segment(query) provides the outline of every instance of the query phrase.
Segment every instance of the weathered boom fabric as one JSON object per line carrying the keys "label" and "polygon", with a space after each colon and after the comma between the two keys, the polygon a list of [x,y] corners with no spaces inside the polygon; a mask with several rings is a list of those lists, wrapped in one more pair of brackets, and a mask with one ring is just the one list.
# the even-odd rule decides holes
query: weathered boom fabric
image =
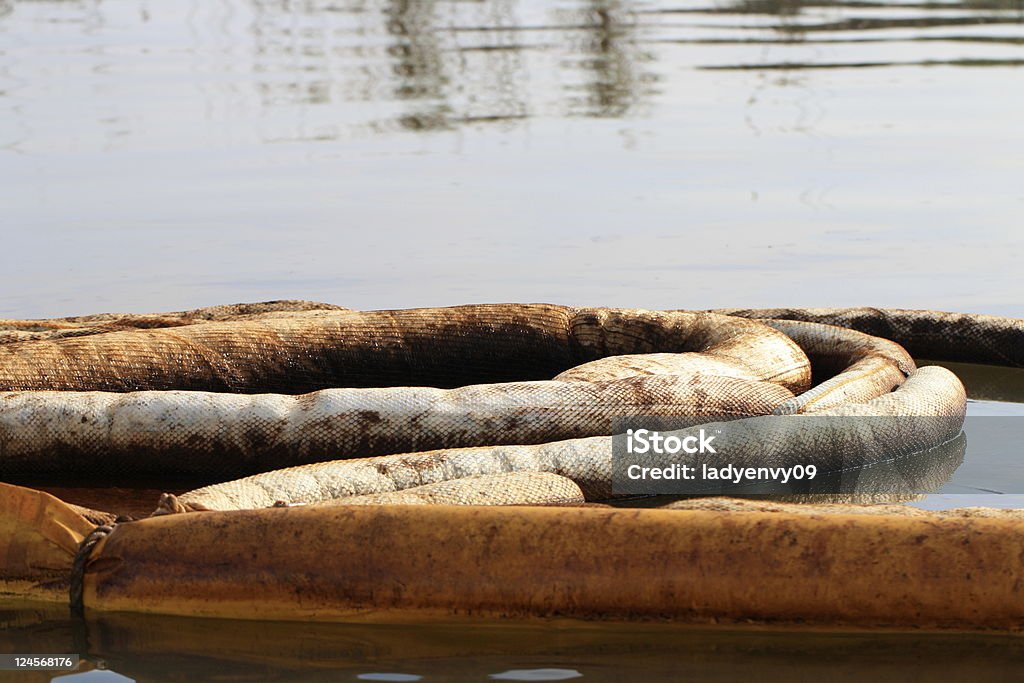
{"label": "weathered boom fabric", "polygon": [[[531,445],[487,446],[327,462],[259,474],[240,480],[206,487],[163,502],[159,512],[180,512],[194,510],[224,510],[268,507],[278,503],[314,503],[334,499],[395,491],[451,479],[523,471],[543,471],[562,475],[577,483],[589,501],[603,500],[612,497],[612,438],[601,436]],[[868,434],[851,421],[811,422],[809,430],[777,430],[778,421],[751,418],[731,427],[729,451],[719,451],[718,458],[725,458],[739,468],[780,461],[819,465],[822,472],[867,465],[887,451],[888,443],[915,444],[918,451],[952,440],[961,428],[965,397],[961,386],[953,374],[939,367],[929,367],[919,370],[896,391],[863,404],[851,404],[817,412],[816,417],[867,416],[889,418]],[[954,419],[905,420],[909,416]],[[710,422],[702,427],[713,430],[716,425]]]}
{"label": "weathered boom fabric", "polygon": [[481,305],[448,308],[387,311],[301,311],[285,315],[251,316],[244,320],[216,320],[167,328],[116,330],[81,338],[42,339],[0,346],[0,388],[8,390],[95,390],[99,391],[184,390],[298,394],[333,387],[431,386],[448,388],[477,383],[548,379],[588,361],[628,354],[703,352],[736,368],[799,391],[807,387],[809,366],[796,345],[755,322],[708,313],[578,309],[549,305]]}
{"label": "weathered boom fabric", "polygon": [[[567,475],[593,500],[610,496],[610,418],[633,414],[690,418],[693,424],[777,413],[963,416],[963,389],[954,376],[934,368],[918,373],[909,354],[894,342],[819,323],[778,320],[755,321],[712,313],[570,308],[548,305],[483,305],[436,309],[360,312],[314,303],[285,301],[143,316],[107,315],[49,321],[5,321],[0,328],[34,336],[0,344],[0,475],[88,474],[122,477],[134,474],[259,475],[162,501],[159,512],[320,502],[345,496],[376,495],[467,476],[536,471]],[[848,462],[869,462],[880,440],[900,436],[884,430],[868,440],[858,434],[838,438],[844,445],[837,453]],[[815,461],[835,467],[814,437],[788,437],[819,448]],[[754,421],[750,444],[769,438]],[[942,427],[924,447],[952,438]],[[533,485],[522,500],[542,501]],[[375,475],[360,474],[364,462]]]}
{"label": "weathered boom fabric", "polygon": [[546,305],[504,305],[370,312],[316,310],[148,330],[122,330],[70,338],[0,344],[0,417],[0,475],[86,472],[122,476],[129,473],[236,475],[331,459],[420,451],[446,447],[536,443],[609,433],[611,416],[627,414],[740,417],[767,414],[810,386],[810,364],[800,348],[783,334],[756,322],[705,313],[573,309]]}
{"label": "weathered boom fabric", "polygon": [[[964,388],[955,375],[939,367],[917,368],[907,349],[931,357],[1020,365],[1021,320],[902,311],[735,311],[743,315],[510,305],[362,312],[306,302],[272,302],[147,316],[109,315],[51,321],[0,321],[0,476],[86,472],[95,476],[201,473],[231,480],[160,500],[156,518],[109,526],[115,515],[75,508],[38,491],[0,484],[0,592],[63,600],[70,584],[71,607],[251,618],[351,618],[377,609],[480,614],[805,620],[838,623],[1014,628],[1022,622],[1020,515],[1016,512],[906,513],[892,506],[873,516],[842,504],[795,508],[774,502],[704,499],[678,502],[663,510],[614,510],[579,507],[611,497],[611,417],[633,414],[687,418],[686,435],[715,420],[731,420],[727,458],[737,466],[785,462],[818,463],[825,471],[877,463],[892,442],[935,453],[934,466],[912,474],[924,484],[955,469],[963,455]],[[892,500],[881,468],[875,500]],[[850,419],[819,423],[818,419],[871,416],[870,430]],[[771,415],[793,415],[781,432]],[[492,508],[513,504],[577,509]],[[865,332],[891,331],[895,342]]]}
{"label": "weathered boom fabric", "polygon": [[718,313],[755,319],[776,319],[813,322],[852,329],[897,342],[918,358],[990,364],[1024,368],[1024,320],[997,316],[923,310],[863,308],[834,308],[716,309]]}
{"label": "weathered boom fabric", "polygon": [[[269,302],[149,316],[105,316],[7,324],[10,328],[50,335],[0,346],[0,387],[15,390],[0,396],[0,473],[46,473],[263,474],[162,500],[157,513],[318,502],[350,496],[380,495],[463,477],[533,471],[563,474],[579,484],[590,501],[611,496],[609,430],[614,415],[684,416],[696,423],[777,413],[917,415],[963,416],[963,391],[955,377],[931,368],[901,391],[902,382],[917,372],[912,359],[898,344],[854,331],[815,323],[768,320],[763,324],[711,313],[576,309],[546,305],[491,305],[399,311],[358,312],[303,302]],[[854,431],[830,444],[812,433],[778,435],[754,420],[747,447],[753,455],[765,441],[828,467],[869,463],[883,441],[917,438],[915,429],[897,420],[868,437]],[[544,502],[539,487],[512,479],[505,484],[525,501]],[[946,425],[926,432],[925,449],[952,438]],[[812,359],[818,382],[810,390]],[[433,384],[443,388],[383,384]],[[393,453],[393,462],[372,458]]]}
{"label": "weathered boom fabric", "polygon": [[[1018,569],[1024,546],[1019,514],[1010,511],[929,513],[889,507],[881,514],[860,514],[863,508],[732,503],[717,498],[700,509],[625,510],[621,509],[406,505],[341,505],[173,515],[106,528],[71,583],[88,619],[98,612],[136,612],[269,620],[374,620],[472,615],[636,619],[665,618],[701,622],[765,620],[806,624],[1019,629],[1024,612]],[[92,525],[49,495],[0,483],[0,545],[10,548],[0,587],[51,600],[67,599],[67,570]],[[28,524],[6,526],[10,511]]]}

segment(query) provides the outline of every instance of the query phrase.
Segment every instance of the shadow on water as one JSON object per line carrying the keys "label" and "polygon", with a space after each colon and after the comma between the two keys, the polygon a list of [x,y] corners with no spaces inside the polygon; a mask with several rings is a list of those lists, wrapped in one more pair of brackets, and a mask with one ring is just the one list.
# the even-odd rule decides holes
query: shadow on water
{"label": "shadow on water", "polygon": [[1015,681],[1016,665],[1024,654],[1024,642],[1015,637],[896,633],[775,631],[763,628],[705,630],[668,624],[613,624],[492,622],[409,624],[323,624],[229,621],[131,615],[93,616],[75,623],[54,607],[6,608],[0,604],[0,651],[79,653],[85,661],[84,668],[103,667],[139,681],[215,680],[280,680],[315,681],[369,679],[383,673],[423,676],[425,680],[486,680],[510,671],[534,671],[534,677],[517,680],[564,680],[572,673],[583,681],[668,680],[734,681],[746,678],[755,670],[760,681],[849,681],[962,680]]}

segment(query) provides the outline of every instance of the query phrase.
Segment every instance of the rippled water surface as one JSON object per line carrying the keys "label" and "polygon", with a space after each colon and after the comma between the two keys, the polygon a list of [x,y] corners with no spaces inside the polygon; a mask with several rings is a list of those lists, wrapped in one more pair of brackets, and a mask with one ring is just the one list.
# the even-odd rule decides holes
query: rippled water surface
{"label": "rippled water surface", "polygon": [[[304,298],[369,308],[528,300],[657,308],[783,305],[873,305],[947,309],[1023,316],[1021,265],[1024,260],[1024,0],[848,0],[249,0],[0,1],[0,317],[40,317],[114,310],[156,311],[259,299]],[[765,680],[939,680],[1012,680],[1022,653],[1015,639],[848,634],[815,635],[625,629],[471,629],[244,626],[153,620],[70,624],[59,614],[18,605],[0,613],[2,651],[81,652],[97,665],[143,680],[735,680],[757,669]],[[992,477],[971,469],[920,505],[1023,504],[985,491],[1024,491],[1024,474]],[[988,402],[971,402],[971,415],[1021,415],[1021,376],[957,368]],[[118,680],[109,672],[95,671],[66,680]]]}
{"label": "rippled water surface", "polygon": [[0,10],[0,188],[4,242],[0,255],[0,317],[35,317],[112,310],[168,310],[237,300],[312,298],[362,308],[528,300],[667,308],[727,305],[896,305],[1024,315],[1020,298],[1024,196],[1024,7],[1019,0],[916,1],[728,0],[191,0],[1,1]]}

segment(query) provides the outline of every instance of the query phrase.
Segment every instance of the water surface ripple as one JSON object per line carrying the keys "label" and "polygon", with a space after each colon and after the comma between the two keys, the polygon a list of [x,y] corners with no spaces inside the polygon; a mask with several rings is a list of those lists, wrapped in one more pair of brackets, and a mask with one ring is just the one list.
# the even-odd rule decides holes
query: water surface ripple
{"label": "water surface ripple", "polygon": [[116,310],[165,310],[242,300],[307,297],[362,308],[531,300],[660,308],[779,305],[888,305],[1024,315],[1019,297],[1024,199],[1024,7],[1019,0],[940,1],[718,0],[176,0],[2,0],[0,4],[0,187],[4,243],[0,253],[0,317],[34,317]]}

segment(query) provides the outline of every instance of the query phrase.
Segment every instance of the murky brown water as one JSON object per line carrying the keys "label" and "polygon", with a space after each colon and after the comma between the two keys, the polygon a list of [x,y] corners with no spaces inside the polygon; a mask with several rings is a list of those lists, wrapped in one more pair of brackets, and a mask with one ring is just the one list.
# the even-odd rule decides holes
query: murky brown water
{"label": "murky brown water", "polygon": [[76,652],[90,656],[83,668],[106,667],[138,681],[218,680],[243,681],[345,681],[366,680],[421,681],[558,680],[601,681],[737,681],[755,675],[758,681],[774,682],[849,681],[965,680],[1016,681],[1024,645],[1017,637],[950,634],[924,636],[910,633],[779,631],[722,627],[713,630],[669,624],[506,623],[496,622],[366,625],[243,622],[121,615],[109,615],[75,623],[46,607],[10,612],[0,603],[0,650],[42,647],[51,652]]}

